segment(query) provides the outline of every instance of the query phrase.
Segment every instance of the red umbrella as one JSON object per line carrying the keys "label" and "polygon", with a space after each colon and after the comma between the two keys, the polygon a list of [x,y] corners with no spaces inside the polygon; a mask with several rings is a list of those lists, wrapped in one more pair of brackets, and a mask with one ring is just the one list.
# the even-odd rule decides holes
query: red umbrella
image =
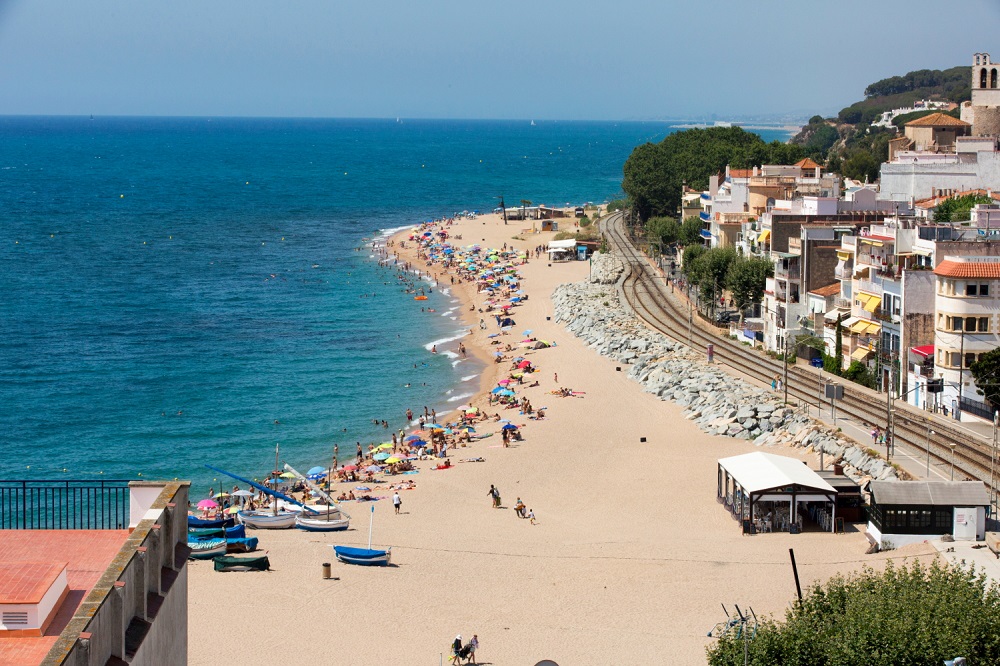
{"label": "red umbrella", "polygon": [[522,369],[526,368],[531,366],[531,362],[526,360],[518,364],[517,368]]}
{"label": "red umbrella", "polygon": [[352,465],[347,465],[342,468],[345,471],[355,471],[358,469],[356,465],[350,464]]}

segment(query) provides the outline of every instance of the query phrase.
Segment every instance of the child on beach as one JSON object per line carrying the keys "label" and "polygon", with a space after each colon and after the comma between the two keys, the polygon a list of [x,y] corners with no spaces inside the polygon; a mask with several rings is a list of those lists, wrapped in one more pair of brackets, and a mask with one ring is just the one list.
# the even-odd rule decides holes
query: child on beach
{"label": "child on beach", "polygon": [[533,510],[529,509],[527,511],[527,517],[529,518],[531,526],[532,525],[536,525],[536,519]]}

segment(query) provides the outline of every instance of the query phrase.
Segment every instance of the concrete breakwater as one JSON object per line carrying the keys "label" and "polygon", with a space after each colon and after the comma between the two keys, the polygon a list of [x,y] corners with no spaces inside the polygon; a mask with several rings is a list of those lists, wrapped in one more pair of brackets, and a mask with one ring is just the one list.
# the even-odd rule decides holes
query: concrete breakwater
{"label": "concrete breakwater", "polygon": [[882,480],[898,478],[894,468],[839,432],[782,403],[776,394],[739,379],[708,363],[704,355],[693,352],[684,345],[646,327],[621,302],[614,284],[624,267],[619,259],[596,252],[593,259],[591,281],[561,285],[553,294],[555,320],[565,324],[568,331],[582,339],[600,354],[629,365],[628,376],[641,384],[645,391],[685,408],[685,417],[697,423],[702,430],[710,434],[745,439],[757,446],[787,445],[807,448],[831,456],[828,462],[839,462],[847,475],[860,482],[871,478]]}

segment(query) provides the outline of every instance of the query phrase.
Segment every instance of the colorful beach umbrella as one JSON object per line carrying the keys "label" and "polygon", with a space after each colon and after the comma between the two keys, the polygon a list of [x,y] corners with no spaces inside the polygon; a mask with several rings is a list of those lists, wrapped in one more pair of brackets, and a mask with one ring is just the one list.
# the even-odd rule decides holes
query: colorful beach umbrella
{"label": "colorful beach umbrella", "polygon": [[401,459],[397,457],[393,456],[393,457],[388,458],[384,461],[388,464],[394,464],[402,461],[401,460]]}
{"label": "colorful beach umbrella", "polygon": [[323,473],[327,470],[323,467],[319,466],[314,466],[307,471],[307,475]]}
{"label": "colorful beach umbrella", "polygon": [[344,472],[345,471],[355,471],[359,468],[355,465],[351,464],[343,467]]}
{"label": "colorful beach umbrella", "polygon": [[381,452],[381,453],[374,454],[373,459],[379,461],[384,461],[391,456],[390,455],[390,454],[386,452]]}
{"label": "colorful beach umbrella", "polygon": [[219,507],[218,503],[210,499],[204,499],[198,502],[197,507],[199,509],[205,510]]}

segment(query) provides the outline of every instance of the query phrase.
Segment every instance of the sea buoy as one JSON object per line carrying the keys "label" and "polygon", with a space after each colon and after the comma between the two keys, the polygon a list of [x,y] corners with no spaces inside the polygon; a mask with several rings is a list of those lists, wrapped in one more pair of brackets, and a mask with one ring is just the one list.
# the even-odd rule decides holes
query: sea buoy
{"label": "sea buoy", "polygon": [[124,194],[120,194],[120,198],[124,198]]}

